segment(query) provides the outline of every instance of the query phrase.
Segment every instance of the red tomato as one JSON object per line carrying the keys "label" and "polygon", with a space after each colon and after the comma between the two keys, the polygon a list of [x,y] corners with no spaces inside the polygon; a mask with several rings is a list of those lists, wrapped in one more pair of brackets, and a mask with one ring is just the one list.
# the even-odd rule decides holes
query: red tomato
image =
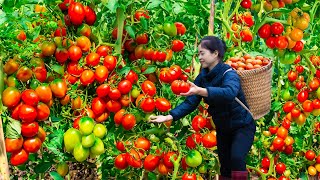
{"label": "red tomato", "polygon": [[97,53],[91,52],[93,53],[88,54],[86,57],[86,64],[89,66],[97,66],[99,64],[100,60],[100,55]]}
{"label": "red tomato", "polygon": [[5,141],[6,152],[12,153],[21,149],[23,144],[23,140],[24,142],[22,135],[21,137],[16,139],[6,138]]}
{"label": "red tomato", "polygon": [[149,81],[150,80],[145,80],[141,85],[142,91],[146,94],[152,96],[154,96],[156,93],[156,88],[153,82]]}
{"label": "red tomato", "polygon": [[120,89],[114,88],[112,89],[111,89],[108,95],[110,98],[110,99],[114,100],[118,100],[121,96],[121,92],[118,90]]}
{"label": "red tomato", "polygon": [[35,153],[40,149],[42,144],[41,140],[37,137],[31,137],[33,138],[28,138],[24,140],[23,146],[24,150],[25,150],[30,153]]}
{"label": "red tomato", "polygon": [[121,103],[117,101],[113,100],[109,100],[106,105],[107,110],[110,112],[116,112],[120,110],[121,108]]}
{"label": "red tomato", "polygon": [[32,70],[29,68],[25,66],[23,66],[19,68],[17,72],[16,77],[17,79],[23,82],[27,82],[32,76]]}
{"label": "red tomato", "polygon": [[242,0],[241,4],[240,4],[243,8],[248,9],[250,9],[252,4],[251,0]]}
{"label": "red tomato", "polygon": [[146,60],[152,60],[154,55],[154,52],[152,48],[148,48],[144,50],[143,55]]}
{"label": "red tomato", "polygon": [[170,101],[166,100],[168,99],[162,98],[157,98],[155,104],[156,108],[161,112],[167,112],[169,109],[170,111],[171,105]]}
{"label": "red tomato", "polygon": [[39,102],[40,98],[39,97],[35,91],[31,89],[27,89],[23,91],[21,97],[21,98],[25,104],[33,106],[36,106]]}
{"label": "red tomato", "polygon": [[133,52],[135,50],[136,46],[136,44],[134,40],[132,39],[128,39],[130,40],[126,40],[124,44],[125,51],[126,50],[129,52]]}
{"label": "red tomato", "polygon": [[30,154],[23,149],[20,149],[20,151],[17,151],[11,154],[10,161],[10,162],[13,166],[17,166],[25,163],[26,162],[27,162],[29,155]]}
{"label": "red tomato", "polygon": [[137,35],[135,40],[138,45],[141,44],[147,44],[148,42],[148,35],[145,33],[141,34],[139,34]]}
{"label": "red tomato", "polygon": [[39,103],[37,106],[37,120],[40,121],[44,121],[48,119],[50,114],[50,110],[48,106],[47,105],[43,103]]}
{"label": "red tomato", "polygon": [[84,52],[88,52],[91,46],[91,43],[89,38],[85,36],[80,36],[82,37],[78,37],[76,40],[76,45]]}
{"label": "red tomato", "polygon": [[86,86],[93,83],[95,79],[95,75],[93,71],[89,69],[88,70],[84,70],[81,75],[80,77],[80,81],[82,85]]}
{"label": "red tomato", "polygon": [[291,70],[288,72],[288,77],[289,81],[293,82],[294,81],[296,80],[298,76],[297,73]]}
{"label": "red tomato", "polygon": [[253,36],[251,31],[248,29],[243,29],[240,33],[240,35],[242,39],[243,42],[251,42],[253,40]]}
{"label": "red tomato", "polygon": [[28,123],[22,123],[21,130],[21,134],[25,137],[32,137],[36,135],[37,135],[37,134],[39,130],[39,126],[37,122],[32,122]]}
{"label": "red tomato", "polygon": [[302,103],[303,102],[307,100],[309,96],[309,93],[305,90],[303,90],[299,92],[297,96],[298,101]]}
{"label": "red tomato", "polygon": [[84,70],[83,68],[79,66],[78,62],[69,62],[67,68],[67,72],[72,75],[78,77],[81,75]]}
{"label": "red tomato", "polygon": [[172,51],[177,52],[179,52],[183,50],[184,46],[184,45],[183,41],[179,40],[173,40],[172,43],[172,49],[171,47]]}
{"label": "red tomato", "polygon": [[101,65],[102,66],[99,66],[96,68],[94,76],[96,80],[100,83],[102,83],[107,79],[109,74],[109,70],[105,66]]}
{"label": "red tomato", "polygon": [[203,146],[207,148],[211,148],[217,145],[217,140],[215,135],[211,133],[207,133],[209,134],[205,134],[202,139],[202,142]]}
{"label": "red tomato", "polygon": [[151,172],[151,171],[155,170],[155,168],[159,165],[160,161],[160,157],[155,155],[150,154],[145,158],[144,163],[144,168],[149,171]]}
{"label": "red tomato", "polygon": [[94,10],[90,7],[89,6],[84,6],[84,8],[83,6],[85,15],[84,19],[86,23],[87,24],[91,26],[95,23],[96,19],[96,14]]}
{"label": "red tomato", "polygon": [[143,10],[141,11],[139,10],[135,12],[135,19],[139,21],[140,21],[140,18],[143,17],[147,19],[148,19],[151,17],[147,14],[149,13]]}
{"label": "red tomato", "polygon": [[269,130],[271,134],[276,134],[278,129],[278,127],[276,126],[271,126],[270,125]]}
{"label": "red tomato", "polygon": [[292,49],[293,51],[298,52],[302,51],[304,47],[304,45],[302,41],[297,41],[295,45]]}
{"label": "red tomato", "polygon": [[35,67],[34,69],[33,67],[33,72],[37,80],[41,81],[39,82],[44,82],[47,78],[47,71],[45,67]]}
{"label": "red tomato", "polygon": [[146,151],[150,150],[150,148],[151,144],[149,140],[143,137],[141,137],[137,139],[134,143],[134,144],[137,149],[141,149]]}
{"label": "red tomato", "polygon": [[127,160],[126,161],[127,154],[119,154],[115,159],[114,166],[115,164],[115,167],[121,170],[124,169],[126,169],[128,165]]}
{"label": "red tomato", "polygon": [[67,85],[65,81],[65,80],[60,79],[56,79],[54,80],[50,83],[50,87],[54,96],[58,98],[62,98],[66,95],[67,89]]}
{"label": "red tomato", "polygon": [[184,24],[180,22],[176,22],[174,23],[177,29],[177,33],[178,35],[182,35],[185,34],[186,30],[186,28]]}
{"label": "red tomato", "polygon": [[276,150],[281,150],[285,144],[283,139],[279,137],[276,137],[273,141],[272,145],[273,145]]}
{"label": "red tomato", "polygon": [[315,152],[311,150],[307,150],[309,151],[306,151],[305,156],[306,159],[310,161],[313,161],[316,156]]}
{"label": "red tomato", "polygon": [[192,127],[195,131],[199,131],[205,127],[206,125],[206,119],[199,115],[198,115],[194,117],[192,121]]}
{"label": "red tomato", "polygon": [[73,45],[69,47],[68,51],[70,60],[73,61],[79,61],[82,56],[82,52],[81,48],[75,45]]}
{"label": "red tomato", "polygon": [[96,51],[97,55],[98,54],[102,57],[106,57],[108,54],[112,52],[112,48],[108,46],[107,46],[102,45],[98,47]]}
{"label": "red tomato", "polygon": [[2,101],[3,105],[9,108],[12,108],[16,106],[20,101],[21,95],[19,91],[19,90],[14,87],[7,87],[2,93]]}
{"label": "red tomato", "polygon": [[132,87],[132,83],[128,80],[122,80],[120,83],[119,81],[118,88],[122,95],[123,94],[127,94],[131,91]]}
{"label": "red tomato", "polygon": [[264,24],[263,27],[262,25],[258,31],[259,36],[262,38],[266,39],[270,37],[271,35],[271,25],[269,24]]}
{"label": "red tomato", "polygon": [[140,168],[142,165],[141,157],[137,151],[133,149],[131,149],[129,153],[126,154],[126,160],[128,164],[134,168]]}
{"label": "red tomato", "polygon": [[[285,118],[282,123],[282,127],[283,127],[288,130],[289,130],[291,123],[291,121],[286,118]],[[300,114],[299,113],[299,115],[300,115]],[[297,117],[298,117],[298,116],[297,115]]]}
{"label": "red tomato", "polygon": [[137,73],[132,70],[130,70],[126,77],[127,81],[128,80],[133,84],[134,84],[138,81],[138,77]]}
{"label": "red tomato", "polygon": [[39,86],[35,89],[35,91],[39,97],[40,101],[46,103],[48,103],[51,99],[52,101],[52,92],[48,84],[43,84]]}
{"label": "red tomato", "polygon": [[155,104],[154,99],[150,97],[148,97],[144,98],[141,102],[140,107],[144,112],[153,112],[155,108]]}
{"label": "red tomato", "polygon": [[274,49],[275,48],[275,44],[276,38],[271,36],[269,37],[268,37],[266,41],[266,45],[271,49]]}
{"label": "red tomato", "polygon": [[19,118],[24,122],[31,122],[35,121],[35,120],[37,116],[37,110],[32,106],[26,104],[22,104],[19,109]]}
{"label": "red tomato", "polygon": [[95,115],[101,115],[104,111],[105,113],[105,109],[106,103],[102,98],[98,97],[97,97],[93,99],[92,102],[91,106],[92,110],[93,111]]}
{"label": "red tomato", "polygon": [[276,166],[276,172],[281,175],[282,174],[283,174],[286,169],[286,165],[283,163],[278,163]]}
{"label": "red tomato", "polygon": [[67,35],[66,28],[64,27],[59,27],[55,30],[54,35],[56,37],[61,37],[62,35],[62,37]]}
{"label": "red tomato", "polygon": [[186,146],[191,149],[197,148],[196,147],[197,144],[201,144],[201,143],[203,140],[202,135],[200,133],[196,133],[194,134],[193,134],[187,137],[186,142]]}
{"label": "red tomato", "polygon": [[261,162],[261,166],[262,168],[269,169],[270,163],[270,161],[268,157],[264,157]]}
{"label": "red tomato", "polygon": [[278,22],[276,22],[272,24],[271,27],[271,31],[274,35],[278,35],[282,34],[282,33],[284,29],[284,25],[283,27],[282,23]]}
{"label": "red tomato", "polygon": [[304,69],[304,67],[300,65],[296,66],[296,71],[299,73],[303,73]]}
{"label": "red tomato", "polygon": [[70,18],[71,23],[75,25],[81,25],[83,20],[84,20],[85,16],[85,12],[83,6],[80,2],[75,2],[71,4],[70,4],[68,8],[68,14]]}
{"label": "red tomato", "polygon": [[288,134],[288,130],[282,126],[281,125],[278,129],[277,133],[277,137],[279,137],[283,139],[285,139],[286,138]]}
{"label": "red tomato", "polygon": [[313,107],[312,101],[308,100],[307,100],[305,101],[304,101],[302,105],[304,112],[312,112],[314,108]]}
{"label": "red tomato", "polygon": [[122,110],[117,111],[114,116],[114,121],[116,125],[120,125],[122,122],[122,120],[126,112],[125,109],[120,109]]}
{"label": "red tomato", "polygon": [[286,37],[284,36],[278,36],[275,40],[275,47],[277,47],[279,49],[286,49],[288,46],[288,41]]}
{"label": "red tomato", "polygon": [[113,71],[115,68],[117,63],[117,59],[113,56],[107,55],[109,56],[107,56],[104,58],[103,65],[107,67],[109,71]]}
{"label": "red tomato", "polygon": [[101,85],[97,87],[96,92],[96,93],[98,96],[99,97],[104,97],[108,95],[110,91],[110,86],[107,84],[101,84]]}
{"label": "red tomato", "polygon": [[313,90],[317,90],[320,84],[319,80],[317,78],[313,78],[309,83],[309,87]]}
{"label": "red tomato", "polygon": [[136,122],[135,116],[132,114],[127,114],[123,116],[122,121],[121,123],[124,129],[126,130],[130,130],[135,126]]}

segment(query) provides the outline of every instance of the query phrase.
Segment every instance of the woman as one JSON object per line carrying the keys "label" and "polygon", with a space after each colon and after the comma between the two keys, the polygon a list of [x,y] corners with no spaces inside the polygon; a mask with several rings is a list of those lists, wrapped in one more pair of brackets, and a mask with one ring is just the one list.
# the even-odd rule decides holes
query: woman
{"label": "woman", "polygon": [[245,158],[252,145],[256,128],[255,123],[250,113],[234,99],[237,97],[248,108],[241,86],[239,77],[235,71],[230,69],[231,67],[223,62],[224,55],[226,50],[225,42],[214,36],[207,36],[202,39],[198,48],[199,56],[199,60],[203,69],[192,84],[190,81],[190,90],[186,93],[182,93],[179,95],[187,96],[186,100],[175,108],[166,116],[154,116],[150,117],[150,122],[163,122],[171,120],[177,120],[194,111],[202,99],[209,105],[208,110],[213,119],[216,126],[217,136],[217,142],[218,154],[221,166],[219,179],[247,179],[248,175],[246,168]]}

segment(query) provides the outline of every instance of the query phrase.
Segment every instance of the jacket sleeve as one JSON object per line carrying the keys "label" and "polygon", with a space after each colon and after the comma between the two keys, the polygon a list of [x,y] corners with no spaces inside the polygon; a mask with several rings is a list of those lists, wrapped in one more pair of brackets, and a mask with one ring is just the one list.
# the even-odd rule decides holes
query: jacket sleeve
{"label": "jacket sleeve", "polygon": [[[191,95],[186,98],[184,102],[177,106],[168,113],[173,117],[173,119],[174,121],[184,117],[185,116],[190,113],[194,111],[198,106],[202,98],[201,96],[197,95]],[[198,86],[200,86],[200,81],[201,79],[199,74],[193,83]]]}
{"label": "jacket sleeve", "polygon": [[224,75],[222,82],[222,85],[219,87],[206,87],[206,88],[208,92],[208,101],[215,102],[229,101],[229,102],[235,99],[236,95],[237,96],[240,89],[241,84],[240,83],[240,78],[236,72],[234,71],[230,71]]}

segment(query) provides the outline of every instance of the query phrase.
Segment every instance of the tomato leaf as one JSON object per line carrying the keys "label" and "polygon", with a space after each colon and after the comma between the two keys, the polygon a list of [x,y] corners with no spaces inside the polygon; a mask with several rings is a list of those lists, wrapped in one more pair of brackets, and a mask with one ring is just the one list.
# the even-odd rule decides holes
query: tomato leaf
{"label": "tomato leaf", "polygon": [[169,1],[165,1],[165,2],[161,4],[161,7],[169,13],[172,12],[172,6],[170,2]]}
{"label": "tomato leaf", "polygon": [[277,111],[281,110],[282,106],[281,102],[277,101],[274,101],[271,106],[271,108],[273,111]]}
{"label": "tomato leaf", "polygon": [[148,175],[148,179],[151,180],[156,180],[157,178],[156,174],[152,172],[149,172]]}
{"label": "tomato leaf", "polygon": [[184,12],[184,10],[178,3],[174,3],[173,7],[173,11],[176,15],[177,14]]}
{"label": "tomato leaf", "polygon": [[150,1],[152,2],[148,4],[147,9],[150,9],[148,10],[158,7],[161,3],[162,5],[162,1],[158,0],[150,0],[149,3]]}
{"label": "tomato leaf", "polygon": [[64,75],[64,69],[61,65],[55,64],[51,67],[53,71],[61,75]]}
{"label": "tomato leaf", "polygon": [[64,178],[57,173],[58,172],[53,171],[49,173],[51,177],[55,180],[64,180]]}
{"label": "tomato leaf", "polygon": [[55,116],[52,116],[51,119],[52,122],[58,122],[62,120],[64,119],[60,116],[58,117]]}
{"label": "tomato leaf", "polygon": [[133,27],[128,25],[124,27],[126,28],[125,29],[129,34],[131,38],[135,39],[135,31]]}
{"label": "tomato leaf", "polygon": [[52,164],[51,162],[42,162],[38,164],[34,169],[35,173],[42,173],[46,172],[51,168]]}
{"label": "tomato leaf", "polygon": [[6,137],[13,139],[16,139],[20,137],[21,135],[21,125],[20,121],[18,121],[12,118],[8,117],[9,121],[9,122],[6,128]]}
{"label": "tomato leaf", "polygon": [[119,74],[123,75],[127,75],[129,72],[131,68],[128,66],[126,66],[122,68],[119,72]]}
{"label": "tomato leaf", "polygon": [[111,0],[107,2],[107,6],[111,12],[116,12],[116,10],[119,6],[118,1],[116,0]]}
{"label": "tomato leaf", "polygon": [[147,74],[154,73],[157,67],[155,66],[148,66],[148,68],[141,74]]}
{"label": "tomato leaf", "polygon": [[141,17],[140,19],[140,23],[141,23],[144,30],[147,30],[148,28],[148,22],[146,18],[145,17]]}

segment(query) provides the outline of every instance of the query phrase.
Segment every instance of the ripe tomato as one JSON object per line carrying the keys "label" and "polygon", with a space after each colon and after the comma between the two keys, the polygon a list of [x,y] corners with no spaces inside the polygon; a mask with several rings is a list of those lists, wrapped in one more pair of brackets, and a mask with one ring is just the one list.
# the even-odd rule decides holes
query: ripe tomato
{"label": "ripe tomato", "polygon": [[207,133],[209,134],[205,134],[202,139],[202,142],[203,146],[207,148],[211,148],[217,145],[217,140],[215,135],[211,133]]}
{"label": "ripe tomato", "polygon": [[73,61],[71,62],[69,62],[67,68],[67,72],[72,75],[78,77],[81,75],[84,70],[82,66],[81,68],[78,63],[79,62]]}
{"label": "ripe tomato", "polygon": [[16,60],[12,59],[9,59],[5,64],[3,67],[3,71],[8,75],[10,75],[14,73],[18,70],[19,66],[19,64]]}
{"label": "ripe tomato", "polygon": [[82,52],[81,48],[75,45],[73,45],[69,47],[68,51],[70,60],[73,61],[79,61],[82,56]]}
{"label": "ripe tomato", "polygon": [[87,24],[91,26],[95,23],[96,19],[96,14],[94,10],[90,7],[89,6],[84,6],[84,8],[83,6],[85,15],[84,19],[86,23]]}
{"label": "ripe tomato", "polygon": [[140,107],[144,112],[153,112],[155,108],[155,104],[154,99],[150,97],[148,97],[144,98],[141,102]]}
{"label": "ripe tomato", "polygon": [[93,83],[95,79],[95,75],[93,71],[89,69],[88,70],[84,70],[81,75],[80,77],[80,81],[82,85],[86,86]]}
{"label": "ripe tomato", "polygon": [[126,157],[129,155],[126,154],[119,154],[115,159],[115,160],[114,164],[116,168],[121,169],[119,170],[126,169],[128,165],[126,158],[127,159]]}
{"label": "ripe tomato", "polygon": [[309,96],[309,93],[305,90],[303,90],[299,92],[297,96],[298,101],[302,103],[303,102],[307,100]]}
{"label": "ripe tomato", "polygon": [[65,81],[65,80],[60,79],[56,79],[54,80],[50,83],[50,87],[54,96],[58,98],[61,98],[65,96],[67,91],[67,85]]}
{"label": "ripe tomato", "polygon": [[272,144],[276,150],[281,150],[285,144],[283,139],[279,137],[277,137],[273,140]]}
{"label": "ripe tomato", "polygon": [[199,115],[198,115],[194,117],[192,121],[192,127],[195,131],[199,131],[205,127],[206,125],[206,119]]}
{"label": "ripe tomato", "polygon": [[16,139],[6,138],[5,141],[6,152],[12,153],[21,149],[23,144],[23,140],[24,142],[22,135],[21,137]]}
{"label": "ripe tomato", "polygon": [[85,36],[80,36],[82,37],[78,37],[76,40],[76,45],[84,52],[88,52],[91,46],[91,43],[89,38]]}
{"label": "ripe tomato", "polygon": [[19,68],[17,72],[16,77],[17,79],[23,82],[27,82],[32,76],[32,70],[29,68],[25,66],[23,66]]}
{"label": "ripe tomato", "polygon": [[309,87],[313,90],[317,90],[320,84],[319,80],[317,78],[313,78],[309,83]]}
{"label": "ripe tomato", "polygon": [[139,137],[134,143],[134,144],[137,149],[141,149],[146,151],[150,150],[150,148],[151,144],[149,140],[143,137]]}
{"label": "ripe tomato", "polygon": [[132,83],[128,80],[122,80],[120,83],[119,81],[118,88],[121,94],[127,94],[131,91],[132,87]]}
{"label": "ripe tomato", "polygon": [[284,29],[284,25],[283,27],[282,23],[278,22],[276,22],[272,24],[271,27],[271,31],[274,35],[278,35],[282,34],[282,33]]}
{"label": "ripe tomato", "polygon": [[39,97],[35,91],[31,89],[27,89],[23,91],[21,97],[21,98],[25,104],[33,106],[36,106],[39,102],[40,98]]}
{"label": "ripe tomato", "polygon": [[146,94],[152,96],[154,96],[156,93],[156,88],[153,82],[149,81],[150,80],[145,80],[141,85],[142,91]]}
{"label": "ripe tomato", "polygon": [[164,163],[160,162],[158,168],[159,173],[162,175],[168,175],[169,172],[172,172],[172,169],[168,168],[165,164],[164,166]]}
{"label": "ripe tomato", "polygon": [[276,172],[281,175],[282,173],[283,175],[283,173],[286,169],[286,165],[283,163],[280,163],[276,164]]}
{"label": "ripe tomato", "polygon": [[100,115],[105,111],[105,107],[106,103],[102,98],[98,97],[97,97],[93,99],[92,102],[91,106],[92,110],[95,113],[93,114]]}
{"label": "ripe tomato", "polygon": [[242,39],[243,42],[251,42],[253,40],[253,36],[251,31],[249,30],[251,29],[243,29],[240,33],[240,35]]}
{"label": "ripe tomato", "polygon": [[110,112],[116,112],[120,110],[121,108],[121,103],[117,101],[113,100],[109,100],[106,105],[107,110]]}
{"label": "ripe tomato", "polygon": [[304,101],[302,105],[304,112],[312,112],[314,108],[313,107],[312,101],[308,100],[307,100],[305,101]]}
{"label": "ripe tomato", "polygon": [[262,168],[269,169],[270,163],[270,161],[268,157],[264,157],[261,162],[261,166]]}
{"label": "ripe tomato", "polygon": [[124,44],[125,51],[126,50],[129,52],[133,52],[135,50],[136,46],[136,44],[134,40],[132,39],[128,39],[130,40],[126,40]]}
{"label": "ripe tomato", "polygon": [[97,53],[91,52],[93,53],[88,54],[86,57],[86,64],[89,66],[97,66],[99,64],[100,60],[100,55]]}
{"label": "ripe tomato", "polygon": [[293,51],[298,52],[302,51],[304,47],[304,45],[302,41],[297,41],[295,45],[292,49]]}
{"label": "ripe tomato", "polygon": [[258,31],[259,36],[262,38],[266,39],[270,37],[271,35],[271,25],[269,24],[264,24],[263,27],[262,25]]}
{"label": "ripe tomato", "polygon": [[278,129],[277,133],[277,137],[279,137],[283,139],[285,139],[286,138],[288,134],[288,130],[282,126],[281,125]]}
{"label": "ripe tomato", "polygon": [[8,87],[3,91],[2,96],[2,101],[3,105],[9,108],[12,108],[16,106],[20,101],[21,95],[19,91],[19,90],[14,87]]}
{"label": "ripe tomato", "polygon": [[37,110],[32,106],[26,104],[22,104],[19,109],[19,118],[24,122],[32,122],[36,119],[37,115]]}
{"label": "ripe tomato", "polygon": [[303,37],[303,31],[302,30],[298,28],[294,28],[290,33],[289,35],[292,40],[297,41],[301,41]]}
{"label": "ripe tomato", "polygon": [[287,146],[286,145],[284,152],[288,155],[292,154],[293,152],[293,146],[291,145]]}
{"label": "ripe tomato", "polygon": [[172,43],[172,49],[171,47],[172,51],[177,52],[179,52],[183,50],[184,46],[184,45],[183,41],[179,40],[173,40]]}
{"label": "ripe tomato", "polygon": [[141,59],[143,57],[144,53],[144,49],[143,45],[139,45],[135,48],[134,52],[134,56],[135,54],[136,59]]}
{"label": "ripe tomato", "polygon": [[12,153],[10,158],[10,162],[13,166],[17,166],[25,163],[26,162],[27,162],[29,155],[28,151],[27,153],[23,148],[18,151]]}
{"label": "ripe tomato", "polygon": [[277,47],[279,49],[286,49],[288,46],[288,41],[286,37],[284,36],[278,36],[275,40],[275,47]]}
{"label": "ripe tomato", "polygon": [[161,112],[166,112],[171,108],[171,104],[167,99],[163,98],[157,98],[155,104],[156,108]]}
{"label": "ripe tomato", "polygon": [[38,95],[41,102],[48,103],[52,98],[52,92],[48,84],[43,84],[39,86],[35,89],[36,94]]}
{"label": "ripe tomato", "polygon": [[146,60],[152,60],[154,55],[154,52],[152,48],[148,48],[144,50],[143,55]]}
{"label": "ripe tomato", "polygon": [[197,148],[196,147],[197,144],[201,144],[202,140],[202,135],[200,133],[197,133],[193,134],[187,137],[186,142],[186,146],[191,149]]}
{"label": "ripe tomato", "polygon": [[77,26],[82,24],[83,19],[84,21],[85,16],[85,12],[83,6],[80,2],[75,2],[71,4],[70,4],[68,8],[68,14],[70,18],[71,23]]}
{"label": "ripe tomato", "polygon": [[32,137],[36,135],[37,135],[37,134],[39,130],[39,126],[37,122],[31,122],[27,123],[22,123],[21,130],[21,134],[25,137]]}
{"label": "ripe tomato", "polygon": [[16,38],[19,40],[24,41],[26,39],[26,35],[24,31],[22,30],[20,30],[20,31]]}
{"label": "ripe tomato", "polygon": [[135,40],[138,45],[141,44],[147,44],[148,42],[148,35],[145,33],[141,34],[139,34],[137,35]]}
{"label": "ripe tomato", "polygon": [[275,48],[275,44],[276,38],[271,36],[269,37],[268,37],[266,41],[266,45],[271,49],[274,49]]}
{"label": "ripe tomato", "polygon": [[36,137],[37,137],[41,140],[42,144],[44,142],[46,137],[46,133],[42,127],[40,126],[39,125],[39,130]]}
{"label": "ripe tomato", "polygon": [[308,167],[308,174],[311,176],[315,176],[317,173],[317,169],[315,167],[311,165],[311,166]]}
{"label": "ripe tomato", "polygon": [[131,149],[129,153],[126,154],[126,160],[129,165],[135,168],[140,168],[142,165],[141,157],[137,151],[133,149]]}
{"label": "ripe tomato", "polygon": [[294,81],[297,79],[298,75],[297,73],[291,70],[288,72],[288,77],[289,81],[293,82]]}
{"label": "ripe tomato", "polygon": [[43,55],[46,56],[51,56],[55,53],[56,47],[55,43],[53,42],[49,42],[48,41],[44,42],[41,46],[41,50]]}
{"label": "ripe tomato", "polygon": [[313,161],[316,156],[315,152],[311,150],[307,150],[305,154],[305,158],[310,161]]}
{"label": "ripe tomato", "polygon": [[114,100],[118,100],[121,96],[121,92],[118,90],[120,89],[114,88],[112,89],[111,89],[108,95],[110,98],[110,99]]}
{"label": "ripe tomato", "polygon": [[135,84],[138,80],[138,76],[136,72],[132,70],[130,70],[126,77],[127,81],[128,80],[133,84]]}
{"label": "ripe tomato", "polygon": [[50,114],[50,110],[48,106],[47,105],[43,103],[39,103],[37,106],[37,120],[39,121],[43,121],[47,120]]}
{"label": "ripe tomato", "polygon": [[173,168],[173,164],[170,160],[172,155],[173,156],[175,157],[172,159],[176,160],[177,158],[177,156],[175,152],[168,152],[164,154],[163,159],[163,164],[168,168]]}
{"label": "ripe tomato", "polygon": [[66,28],[64,27],[59,27],[55,30],[54,35],[56,37],[61,37],[62,35],[62,37],[67,35]]}
{"label": "ripe tomato", "polygon": [[148,12],[143,10],[139,10],[135,12],[135,16],[134,14],[136,20],[140,21],[140,18],[143,17],[147,19],[151,18],[150,17],[148,14]]}
{"label": "ripe tomato", "polygon": [[197,177],[195,173],[189,174],[187,173],[189,172],[185,172],[182,177],[182,180],[197,180]]}
{"label": "ripe tomato", "polygon": [[103,63],[104,66],[107,67],[110,72],[113,71],[116,66],[117,62],[117,59],[113,56],[108,55],[108,56],[105,57]]}
{"label": "ripe tomato", "polygon": [[184,24],[180,22],[175,22],[174,25],[176,26],[177,32],[178,35],[182,35],[185,34],[186,30],[186,28]]}
{"label": "ripe tomato", "polygon": [[156,166],[157,168],[160,162],[160,157],[155,155],[150,154],[145,158],[144,163],[144,168],[149,171],[151,172],[151,171],[155,170]]}
{"label": "ripe tomato", "polygon": [[96,51],[96,53],[100,55],[101,57],[105,57],[110,53],[112,52],[112,48],[108,46],[102,45],[98,47]]}
{"label": "ripe tomato", "polygon": [[99,97],[104,97],[108,95],[110,91],[110,86],[107,84],[101,84],[101,85],[97,87],[96,92],[96,93],[98,96]]}
{"label": "ripe tomato", "polygon": [[252,4],[251,0],[242,0],[241,4],[240,4],[243,8],[248,9],[250,9]]}
{"label": "ripe tomato", "polygon": [[36,153],[40,148],[42,144],[41,140],[37,137],[34,137],[30,138],[26,138],[23,143],[23,147],[24,149],[25,150],[30,153]]}
{"label": "ripe tomato", "polygon": [[100,83],[102,83],[107,79],[109,74],[109,70],[105,66],[101,65],[102,66],[99,66],[96,68],[94,76],[96,80]]}
{"label": "ripe tomato", "polygon": [[127,114],[123,116],[122,121],[121,123],[124,129],[126,130],[130,130],[135,126],[136,122],[135,116],[132,114]]}

